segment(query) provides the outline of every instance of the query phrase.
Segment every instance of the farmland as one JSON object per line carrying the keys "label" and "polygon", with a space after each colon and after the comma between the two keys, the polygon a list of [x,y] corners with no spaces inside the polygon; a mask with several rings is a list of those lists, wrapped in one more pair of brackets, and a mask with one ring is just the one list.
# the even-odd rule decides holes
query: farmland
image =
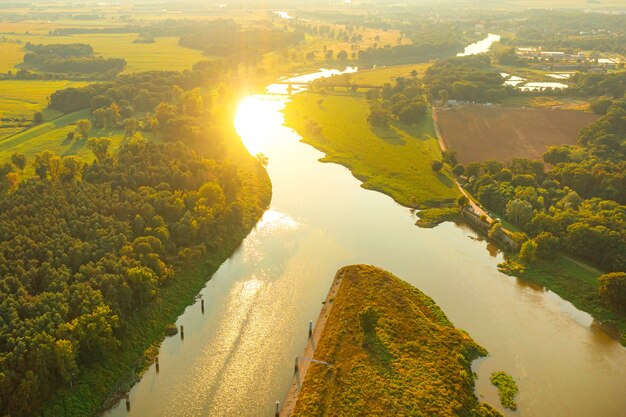
{"label": "farmland", "polygon": [[480,105],[468,105],[437,112],[438,124],[447,147],[456,151],[459,162],[464,163],[493,159],[501,161],[506,161],[516,157],[535,159],[541,159],[547,146],[554,145],[575,144],[579,132],[582,128],[596,120],[598,116],[590,113],[576,112],[562,110],[505,108]]}
{"label": "farmland", "polygon": [[139,35],[135,33],[126,33],[124,34],[97,34],[66,36],[12,35],[6,37],[10,39],[20,39],[23,43],[28,42],[39,44],[50,44],[59,43],[63,44],[80,42],[91,45],[94,49],[95,53],[106,58],[124,58],[127,62],[126,73],[154,70],[166,70],[179,71],[190,69],[194,63],[207,58],[199,51],[179,46],[177,37],[157,37],[155,43],[132,43]]}
{"label": "farmland", "polygon": [[0,73],[6,73],[7,71],[14,70],[14,66],[22,61],[24,53],[22,50],[22,45],[16,43],[0,42],[0,57],[3,57],[0,61]]}
{"label": "farmland", "polygon": [[4,138],[27,128],[30,124],[34,113],[39,111],[43,111],[45,118],[49,120],[60,115],[60,113],[46,108],[48,101],[48,97],[54,92],[60,89],[72,87],[79,87],[86,84],[81,82],[61,81],[25,80],[2,80],[0,83],[0,110],[2,114],[2,118],[15,120],[5,120],[0,126],[0,139]]}

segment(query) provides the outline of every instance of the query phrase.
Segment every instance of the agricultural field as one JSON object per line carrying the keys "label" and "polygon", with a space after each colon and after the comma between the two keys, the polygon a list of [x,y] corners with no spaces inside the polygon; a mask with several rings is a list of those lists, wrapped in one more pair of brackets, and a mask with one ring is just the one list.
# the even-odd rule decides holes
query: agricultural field
{"label": "agricultural field", "polygon": [[[339,286],[315,352],[315,359],[331,364],[313,363],[309,366],[292,415],[301,417],[325,415],[403,415],[432,415],[449,416],[464,415],[497,417],[502,415],[477,399],[473,391],[474,382],[470,366],[472,360],[487,353],[464,332],[457,330],[433,300],[415,288],[389,273],[373,266],[353,265],[340,269],[335,280]],[[466,410],[467,414],[458,411]]]}
{"label": "agricultural field", "polygon": [[380,191],[391,196],[398,202],[408,207],[430,208],[451,203],[458,197],[459,192],[451,176],[446,172],[434,173],[431,167],[432,161],[441,159],[441,153],[430,117],[425,117],[421,123],[416,125],[393,124],[387,128],[373,128],[367,121],[370,108],[368,102],[360,95],[326,95],[314,93],[295,95],[285,110],[286,124],[295,129],[303,136],[303,140],[327,154],[321,161],[337,163],[348,167],[356,178],[362,181],[364,188]]}
{"label": "agricultural field", "polygon": [[[90,113],[88,109],[65,115],[12,136],[0,141],[0,164],[9,161],[12,154],[19,153],[26,155],[28,161],[26,175],[33,175],[34,171],[30,164],[35,154],[42,151],[49,150],[60,156],[77,155],[89,162],[94,159],[93,153],[86,145],[87,141],[81,138],[76,133],[76,138],[68,139],[67,134],[76,130],[76,120],[92,118]],[[114,151],[125,141],[124,132],[119,130],[105,130],[93,129],[89,137],[108,137],[112,140],[110,149]],[[152,138],[151,134],[137,132],[134,136]]]}
{"label": "agricultural field", "polygon": [[156,42],[151,44],[133,43],[139,35],[131,32],[124,34],[98,34],[61,36],[9,35],[8,39],[20,39],[23,43],[28,42],[39,44],[52,44],[85,43],[92,46],[96,54],[101,55],[106,58],[125,58],[128,64],[125,73],[155,70],[166,70],[179,71],[190,69],[197,62],[207,58],[202,52],[187,48],[178,45],[178,37],[162,37],[156,38]]}
{"label": "agricultural field", "polygon": [[541,159],[547,146],[554,145],[575,144],[580,130],[599,118],[595,114],[562,110],[506,108],[483,105],[467,105],[437,112],[438,125],[447,147],[456,151],[458,160],[463,163],[493,159],[505,162],[516,157],[535,159]]}
{"label": "agricultural field", "polygon": [[29,80],[0,80],[0,119],[5,119],[0,125],[0,140],[18,132],[30,125],[34,113],[42,111],[46,120],[52,119],[62,114],[60,112],[46,108],[48,101],[48,97],[57,90],[72,87],[80,87],[87,84],[83,82],[63,81]]}
{"label": "agricultural field", "polygon": [[24,54],[22,49],[22,45],[15,43],[4,42],[0,42],[0,57],[3,57],[0,60],[0,73],[5,73],[14,70],[14,66],[22,62]]}

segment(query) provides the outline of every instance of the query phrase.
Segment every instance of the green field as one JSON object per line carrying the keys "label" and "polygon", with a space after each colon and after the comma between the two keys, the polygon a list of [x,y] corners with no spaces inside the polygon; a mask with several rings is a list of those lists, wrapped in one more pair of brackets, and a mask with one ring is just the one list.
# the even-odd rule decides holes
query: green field
{"label": "green field", "polygon": [[155,70],[166,70],[179,71],[190,69],[194,63],[207,58],[201,52],[187,48],[178,45],[178,37],[157,37],[155,43],[150,44],[132,43],[139,36],[135,33],[127,33],[125,34],[97,34],[61,36],[16,35],[6,36],[11,39],[20,39],[23,43],[28,42],[39,44],[52,44],[83,43],[91,45],[96,53],[105,57],[117,57],[126,59],[128,65],[125,72],[137,72]]}
{"label": "green field", "polygon": [[332,306],[314,354],[315,359],[326,363],[312,363],[309,367],[292,414],[296,416],[454,416],[494,417],[502,415],[486,404],[481,404],[474,394],[474,379],[470,367],[472,360],[487,353],[465,333],[456,329],[432,299],[388,272],[368,265],[353,265],[341,269],[337,274],[335,283],[339,282],[339,288],[335,297],[331,300]]}
{"label": "green field", "polygon": [[72,87],[79,87],[87,84],[83,82],[59,81],[23,80],[0,80],[0,117],[16,119],[13,121],[7,121],[0,123],[0,141],[6,138],[29,128],[32,122],[32,118],[35,112],[42,111],[46,120],[51,120],[61,115],[60,112],[46,108],[49,96],[54,92],[60,89]]}
{"label": "green field", "polygon": [[[373,129],[368,123],[369,106],[366,100],[360,96],[342,95],[326,95],[309,93],[296,95],[286,108],[285,112],[287,125],[297,130],[303,137],[303,141],[312,145],[327,154],[321,161],[337,163],[348,167],[356,177],[362,181],[364,188],[380,191],[389,195],[402,205],[424,209],[451,204],[460,194],[451,176],[444,172],[436,173],[431,170],[432,160],[441,160],[441,151],[435,138],[434,128],[430,117],[426,117],[420,125],[395,125],[388,128]],[[314,122],[319,126],[321,132],[310,129]]]}
{"label": "green field", "polygon": [[9,71],[14,70],[14,66],[22,61],[24,54],[22,49],[22,45],[16,43],[0,42],[0,73],[5,73]]}
{"label": "green field", "polygon": [[[88,109],[62,116],[7,138],[0,140],[0,162],[8,162],[12,154],[17,153],[24,154],[27,158],[26,176],[34,173],[31,163],[35,154],[42,151],[49,150],[61,156],[78,155],[86,161],[92,161],[94,157],[91,151],[87,146],[84,139],[67,140],[67,134],[75,130],[75,122],[80,119],[90,119],[91,115]],[[108,137],[112,139],[110,150],[116,150],[125,139],[123,131],[117,130],[101,130],[93,128],[89,137]],[[137,132],[134,136],[152,138],[152,134]]]}

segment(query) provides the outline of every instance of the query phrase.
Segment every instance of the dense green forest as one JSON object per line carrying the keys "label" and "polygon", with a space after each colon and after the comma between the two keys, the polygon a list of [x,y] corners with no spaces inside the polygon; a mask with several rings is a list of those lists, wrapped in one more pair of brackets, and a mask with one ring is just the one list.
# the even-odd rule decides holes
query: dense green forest
{"label": "dense green forest", "polygon": [[28,43],[24,47],[26,52],[22,66],[23,69],[55,74],[70,74],[91,75],[98,74],[104,77],[113,77],[122,71],[126,66],[126,61],[121,58],[106,58],[95,56],[93,49],[90,45],[82,44],[64,44],[36,45]]}
{"label": "dense green forest", "polygon": [[[3,277],[0,290],[0,415],[29,416],[59,387],[71,387],[80,381],[84,369],[115,355],[134,317],[157,300],[161,289],[185,278],[185,269],[230,246],[232,237],[244,235],[269,202],[266,173],[258,163],[238,165],[242,151],[232,144],[232,132],[220,126],[219,111],[203,100],[199,90],[190,88],[204,80],[201,66],[200,73],[183,75],[178,73],[146,73],[120,78],[116,82],[57,92],[51,103],[66,112],[89,106],[93,111],[93,124],[100,124],[100,115],[112,114],[117,128],[126,128],[136,109],[153,110],[147,127],[162,141],[157,143],[133,138],[132,131],[127,133],[128,138],[116,153],[109,152],[109,138],[88,137],[88,128],[67,139],[86,142],[96,158],[91,164],[76,156],[58,156],[49,151],[40,152],[29,162],[19,153],[2,166],[3,177],[0,186],[0,272]],[[20,180],[28,163],[35,168],[36,176]],[[223,104],[230,105],[225,95]]]}

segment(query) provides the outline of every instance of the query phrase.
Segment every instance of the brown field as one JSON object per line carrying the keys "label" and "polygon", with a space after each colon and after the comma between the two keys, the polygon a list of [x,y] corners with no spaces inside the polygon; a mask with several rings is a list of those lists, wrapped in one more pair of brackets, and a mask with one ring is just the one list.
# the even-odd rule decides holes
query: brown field
{"label": "brown field", "polygon": [[533,109],[507,108],[479,105],[468,105],[437,112],[438,124],[446,146],[450,149],[457,151],[457,158],[462,163],[493,159],[501,161],[507,161],[515,157],[541,159],[546,147],[552,145],[574,144],[581,129],[596,120],[599,116],[589,113],[550,109]]}

